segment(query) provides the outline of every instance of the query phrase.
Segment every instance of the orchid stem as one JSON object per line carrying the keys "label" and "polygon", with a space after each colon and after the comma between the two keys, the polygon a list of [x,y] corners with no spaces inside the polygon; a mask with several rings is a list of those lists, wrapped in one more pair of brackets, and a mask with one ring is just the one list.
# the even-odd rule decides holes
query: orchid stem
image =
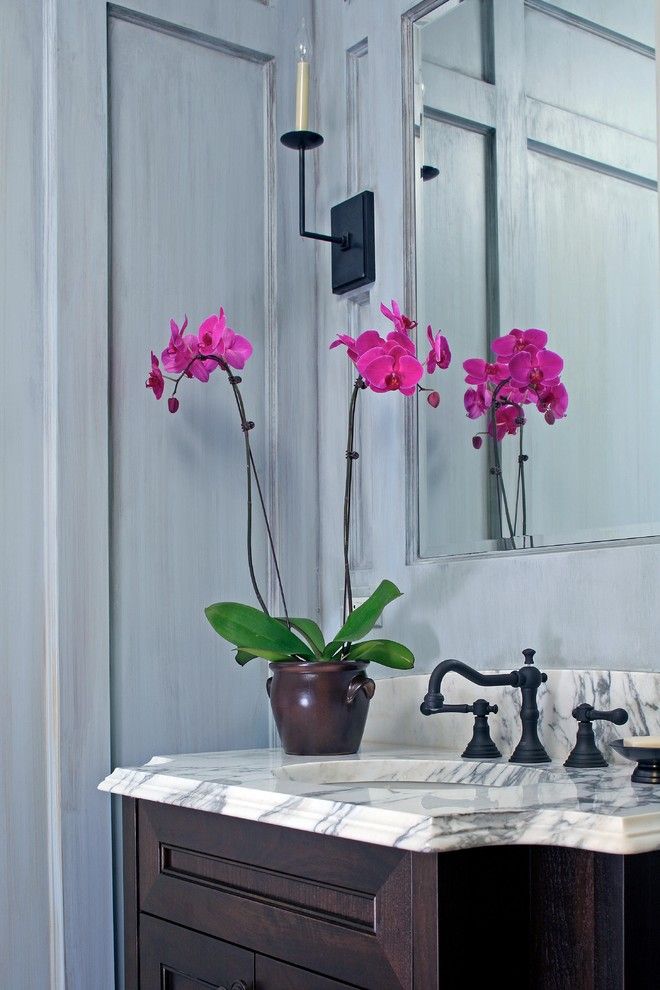
{"label": "orchid stem", "polygon": [[352,591],[350,569],[350,526],[353,470],[353,462],[359,455],[353,449],[356,406],[359,393],[365,386],[364,379],[359,375],[355,382],[352,393],[349,408],[346,456],[346,470],[343,529],[344,575],[343,619],[344,623],[353,608]]}
{"label": "orchid stem", "polygon": [[525,473],[524,466],[528,456],[523,453],[523,426],[521,423],[520,430],[519,463],[519,474],[521,490],[522,510],[522,524],[523,546],[526,546],[527,528],[527,507],[526,496]]}
{"label": "orchid stem", "polygon": [[225,371],[236,401],[244,437],[246,455],[247,519],[247,546],[248,568],[253,589],[260,606],[265,614],[270,614],[258,584],[254,566],[252,542],[252,480],[253,476],[257,490],[275,571],[283,609],[287,623],[290,627],[288,611],[274,541],[261,485],[251,448],[249,433],[254,427],[254,422],[247,419],[243,399],[239,387],[240,378],[233,374],[232,370],[225,360],[215,355],[198,355],[192,360],[213,360]]}
{"label": "orchid stem", "polygon": [[493,449],[495,461],[495,474],[497,481],[498,495],[498,499],[501,497],[503,504],[511,541],[512,549],[516,549],[514,536],[515,532],[512,525],[511,516],[505,487],[502,475],[501,461],[499,451],[499,444],[497,438],[496,411],[497,406],[493,401],[491,416]]}

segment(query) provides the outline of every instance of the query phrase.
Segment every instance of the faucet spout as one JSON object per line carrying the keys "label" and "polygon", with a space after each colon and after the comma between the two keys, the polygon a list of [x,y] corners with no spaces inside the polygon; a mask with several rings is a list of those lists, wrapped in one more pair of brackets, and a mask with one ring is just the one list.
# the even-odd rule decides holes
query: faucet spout
{"label": "faucet spout", "polygon": [[421,713],[426,716],[448,712],[475,712],[475,705],[446,705],[441,691],[443,679],[448,673],[457,673],[467,680],[480,686],[511,686],[520,688],[522,696],[520,714],[522,726],[521,738],[509,761],[515,763],[535,763],[550,762],[550,758],[538,738],[539,709],[537,703],[537,693],[540,686],[547,681],[547,675],[534,665],[535,651],[531,648],[523,651],[524,664],[519,670],[506,673],[482,673],[463,662],[455,659],[444,660],[437,665],[430,676],[428,690],[420,707]]}
{"label": "faucet spout", "polygon": [[[448,711],[460,710],[459,706],[444,706],[444,697],[441,692],[442,681],[446,674],[453,672],[457,673],[469,681],[480,686],[518,686],[519,681],[518,672],[514,671],[506,674],[484,674],[458,659],[447,659],[437,665],[430,676],[428,690],[419,710],[425,715],[439,714]],[[465,710],[469,710],[466,705]]]}

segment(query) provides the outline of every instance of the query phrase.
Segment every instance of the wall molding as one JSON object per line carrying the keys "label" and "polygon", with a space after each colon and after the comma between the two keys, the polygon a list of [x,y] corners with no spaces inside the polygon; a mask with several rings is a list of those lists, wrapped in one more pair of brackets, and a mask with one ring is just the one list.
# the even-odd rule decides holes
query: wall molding
{"label": "wall molding", "polygon": [[60,674],[58,511],[58,451],[59,447],[58,390],[58,290],[57,131],[57,0],[43,0],[42,83],[42,162],[44,195],[42,241],[43,280],[43,525],[44,559],[44,669],[47,820],[49,877],[49,949],[51,990],[65,990],[64,899],[63,868],[61,773]]}
{"label": "wall molding", "polygon": [[[401,28],[403,179],[403,267],[405,312],[417,315],[416,225],[415,189],[416,185],[415,162],[414,121],[414,38],[416,21],[439,5],[429,0],[425,0],[401,16]],[[405,452],[405,564],[410,565],[419,559],[419,480],[418,395],[414,401],[405,403],[404,420]]]}
{"label": "wall molding", "polygon": [[525,0],[525,7],[550,17],[577,29],[589,33],[648,58],[655,59],[655,48],[613,30],[574,13],[568,11],[544,0]]}
{"label": "wall molding", "polygon": [[621,169],[604,162],[600,162],[561,148],[543,143],[529,138],[526,145],[529,151],[598,173],[654,191],[658,190],[658,181],[641,175]]}
{"label": "wall molding", "polygon": [[116,4],[107,4],[108,20],[114,19],[145,27],[157,32],[188,41],[192,43],[254,62],[263,63],[274,60],[272,55],[257,51],[248,47],[225,41],[214,36],[158,17]]}

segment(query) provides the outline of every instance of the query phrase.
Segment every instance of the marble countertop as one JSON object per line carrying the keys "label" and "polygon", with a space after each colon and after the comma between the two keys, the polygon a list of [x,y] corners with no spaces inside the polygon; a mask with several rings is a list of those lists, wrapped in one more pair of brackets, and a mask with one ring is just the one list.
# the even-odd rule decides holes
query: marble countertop
{"label": "marble countertop", "polygon": [[572,847],[619,854],[637,853],[660,849],[660,786],[631,784],[633,764],[613,765],[601,770],[566,770],[558,760],[542,766],[511,765],[504,760],[476,762],[458,759],[456,754],[438,749],[372,744],[353,757],[288,758],[279,750],[258,750],[155,757],[142,767],[118,768],[102,782],[99,789],[121,795],[419,852],[436,852],[491,845],[527,844]]}

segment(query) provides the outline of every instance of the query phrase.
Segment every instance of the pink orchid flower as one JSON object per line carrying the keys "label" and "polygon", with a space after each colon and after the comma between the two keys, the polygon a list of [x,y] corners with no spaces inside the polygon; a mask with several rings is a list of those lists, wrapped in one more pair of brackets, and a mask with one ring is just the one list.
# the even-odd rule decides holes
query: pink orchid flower
{"label": "pink orchid flower", "polygon": [[466,390],[464,397],[464,405],[468,418],[475,419],[484,414],[490,407],[492,403],[492,394],[485,384],[481,383],[475,388],[470,388]]}
{"label": "pink orchid flower", "polygon": [[433,374],[437,367],[443,370],[449,367],[451,360],[451,353],[447,339],[440,330],[435,336],[430,323],[427,327],[427,335],[431,348],[426,364],[427,374]]}
{"label": "pink orchid flower", "polygon": [[253,347],[250,341],[245,337],[237,333],[229,327],[226,327],[217,352],[233,369],[242,369],[253,352]]}
{"label": "pink orchid flower", "polygon": [[390,350],[394,347],[400,347],[408,353],[416,357],[416,351],[415,344],[408,335],[401,331],[395,330],[388,333],[384,344],[386,348]]}
{"label": "pink orchid flower", "polygon": [[[208,317],[200,326],[198,334],[198,341],[199,353],[223,357],[227,364],[236,369],[242,369],[253,352],[253,347],[249,340],[227,326],[224,311],[221,307],[219,314]],[[217,366],[216,362],[206,362],[206,365],[213,365]],[[209,374],[213,368],[208,367]]]}
{"label": "pink orchid flower", "polygon": [[512,383],[519,388],[530,388],[537,391],[541,388],[557,384],[564,365],[563,359],[557,353],[544,349],[536,351],[522,350],[513,355],[509,363],[509,367]]}
{"label": "pink orchid flower", "polygon": [[391,299],[391,309],[387,308],[384,303],[381,303],[380,310],[383,315],[394,324],[396,330],[406,334],[417,326],[417,322],[412,320],[406,315],[401,313],[397,300]]}
{"label": "pink orchid flower", "polygon": [[158,359],[152,350],[151,355],[151,370],[145,383],[146,387],[152,389],[157,400],[162,397],[164,389],[164,379],[160,369]]}
{"label": "pink orchid flower", "polygon": [[338,346],[343,345],[347,347],[347,352],[350,359],[355,363],[362,354],[371,348],[383,345],[384,341],[379,332],[373,329],[369,329],[361,333],[357,339],[345,334],[338,335],[336,340],[330,344],[330,349],[334,349]]}
{"label": "pink orchid flower", "polygon": [[[211,360],[203,360],[199,358],[200,348],[198,337],[192,334],[184,336],[184,341],[187,347],[189,354],[189,361],[193,361],[190,365],[189,374],[202,382],[208,382],[211,373],[218,367],[217,363]],[[197,360],[192,359],[197,358]]]}
{"label": "pink orchid flower", "polygon": [[210,316],[201,323],[198,333],[198,339],[200,352],[206,354],[211,354],[215,353],[226,329],[226,318],[222,306],[218,315],[214,314]]}
{"label": "pink orchid flower", "polygon": [[[497,441],[501,441],[506,434],[516,435],[519,426],[524,424],[524,417],[520,416],[520,411],[514,406],[506,405],[497,409],[495,413],[495,419],[496,437]],[[488,432],[492,437],[493,425],[491,420],[488,428]],[[523,424],[520,423],[521,418],[523,419]]]}
{"label": "pink orchid flower", "polygon": [[522,389],[508,383],[498,390],[498,398],[502,400],[507,401],[515,405],[523,405],[537,402],[538,397],[536,393],[530,389]]}
{"label": "pink orchid flower", "polygon": [[508,362],[513,355],[525,350],[540,350],[544,348],[547,342],[548,336],[546,331],[535,328],[522,330],[515,328],[507,334],[496,339],[491,346],[496,355],[504,362]]}
{"label": "pink orchid flower", "polygon": [[183,334],[188,324],[188,320],[186,316],[183,324],[180,329],[172,318],[170,322],[171,337],[167,347],[162,353],[161,358],[163,365],[168,372],[177,374],[185,370],[192,357],[184,339]]}
{"label": "pink orchid flower", "polygon": [[537,406],[539,411],[543,413],[546,421],[550,426],[555,423],[556,419],[565,417],[568,406],[568,393],[563,383],[560,382],[540,392],[538,398]]}
{"label": "pink orchid flower", "polygon": [[506,379],[509,375],[509,370],[506,365],[498,362],[491,363],[479,358],[471,358],[463,362],[463,367],[466,372],[465,383],[473,385],[480,385],[489,382],[497,383]]}
{"label": "pink orchid flower", "polygon": [[364,352],[358,359],[357,364],[358,370],[369,386],[374,392],[399,391],[406,396],[414,394],[424,371],[423,366],[414,354],[414,344],[406,338],[407,346],[403,346],[399,339],[404,335],[397,331],[388,334],[388,339]]}

